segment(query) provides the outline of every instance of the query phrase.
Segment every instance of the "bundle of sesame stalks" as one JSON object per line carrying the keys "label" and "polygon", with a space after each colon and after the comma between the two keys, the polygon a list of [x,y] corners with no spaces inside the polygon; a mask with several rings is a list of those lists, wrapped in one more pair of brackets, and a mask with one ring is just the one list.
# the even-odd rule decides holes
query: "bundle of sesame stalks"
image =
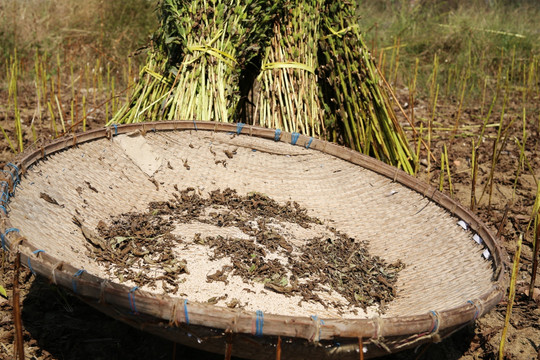
{"label": "bundle of sesame stalks", "polygon": [[255,110],[253,123],[259,125],[272,128],[279,128],[291,132],[299,132],[310,136],[321,137],[324,132],[323,110],[320,105],[319,94],[316,72],[318,65],[317,53],[321,19],[324,0],[292,0],[287,2],[283,17],[274,24],[274,35],[265,53],[260,72],[254,87],[256,91],[254,95]]}
{"label": "bundle of sesame stalks", "polygon": [[412,173],[412,158],[405,134],[398,122],[376,66],[361,36],[356,20],[354,3],[327,0],[324,13],[326,18],[321,26],[321,36],[319,44],[322,57],[318,74],[321,79],[321,99],[324,105],[328,136],[331,140],[342,142],[348,146],[406,171]]}
{"label": "bundle of sesame stalks", "polygon": [[397,120],[375,64],[363,41],[358,27],[355,2],[323,0],[160,0],[158,7],[160,27],[154,37],[147,64],[143,69],[138,83],[125,106],[114,116],[110,123],[125,123],[164,120],[208,120],[226,122],[244,122],[294,132],[338,142],[412,173],[411,156],[406,137]]}
{"label": "bundle of sesame stalks", "polygon": [[259,52],[261,44],[267,42],[279,4],[269,0],[161,0],[158,6],[158,15],[160,19],[160,28],[155,36],[148,62],[141,72],[141,77],[128,102],[112,119],[110,123],[127,123],[143,121],[170,120],[207,120],[230,122],[237,108],[240,95],[239,88],[241,72]]}

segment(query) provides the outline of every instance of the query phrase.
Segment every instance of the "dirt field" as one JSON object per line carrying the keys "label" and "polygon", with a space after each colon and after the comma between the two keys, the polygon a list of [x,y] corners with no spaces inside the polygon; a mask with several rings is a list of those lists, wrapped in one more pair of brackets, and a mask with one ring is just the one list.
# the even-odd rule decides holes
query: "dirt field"
{"label": "dirt field", "polygon": [[[221,359],[222,356],[204,353],[165,341],[111,319],[42,279],[35,277],[24,267],[20,275],[26,358],[43,360],[64,359]],[[518,179],[515,200],[511,202],[514,183],[520,151],[513,138],[522,139],[522,123],[519,118],[512,127],[508,142],[503,150],[495,171],[492,204],[489,208],[486,194],[475,211],[486,223],[493,233],[501,232],[501,243],[508,253],[509,270],[519,234],[524,231],[529,220],[536,193],[536,184],[532,173],[526,170]],[[451,337],[438,344],[424,345],[417,349],[387,357],[386,359],[497,359],[507,302],[503,300],[495,309]],[[532,265],[532,240],[530,235],[524,238],[516,297],[505,352],[507,359],[540,359],[540,276],[536,281],[536,301],[527,299],[527,291]],[[432,143],[435,159],[439,158],[444,143],[448,147],[454,197],[466,205],[470,204],[471,184],[470,168],[471,160],[471,140],[461,128],[452,140],[450,131],[437,129],[452,127],[457,104],[442,105],[435,120]],[[14,267],[12,258],[2,253],[0,284],[6,288],[8,295],[7,299],[0,297],[0,359],[11,359],[13,354],[14,332],[11,301]],[[476,194],[481,193],[489,175],[491,165],[493,141],[497,128],[487,128],[485,141],[479,149],[479,168]],[[540,178],[540,125],[531,121],[527,129],[526,155],[536,179]],[[35,108],[30,91],[21,90],[19,96],[23,124],[30,124]],[[462,118],[463,126],[478,125],[479,107],[465,109]],[[428,174],[424,165],[420,172],[420,178],[438,185],[440,164],[432,163],[432,171]],[[15,158],[3,137],[0,143],[0,162],[6,162]],[[40,141],[48,140],[50,130],[45,119],[42,124],[37,124]],[[416,117],[430,117],[427,105],[419,101],[415,107]],[[88,124],[90,128],[103,126],[98,110]],[[521,110],[516,102],[509,101],[508,114],[519,114]],[[8,133],[13,137],[12,120],[8,117],[1,121]],[[28,145],[32,136],[28,126],[25,130],[25,140]],[[534,98],[532,106],[536,106],[536,117],[540,106],[540,98]],[[399,96],[404,104],[409,97],[404,89]],[[6,104],[6,98],[0,100],[0,104]],[[450,191],[446,180],[445,191]],[[506,220],[503,214],[508,207]]]}

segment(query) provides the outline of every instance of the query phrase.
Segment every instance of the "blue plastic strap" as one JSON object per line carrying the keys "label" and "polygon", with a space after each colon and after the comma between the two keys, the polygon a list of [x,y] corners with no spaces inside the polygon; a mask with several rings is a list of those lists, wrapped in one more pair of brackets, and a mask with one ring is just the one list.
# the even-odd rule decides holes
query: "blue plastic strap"
{"label": "blue plastic strap", "polygon": [[439,325],[439,316],[436,311],[431,310],[430,313],[434,318],[432,327],[430,331],[431,334],[435,333],[438,331]]}
{"label": "blue plastic strap", "polygon": [[245,125],[246,124],[239,122],[241,123],[237,123],[237,134],[240,134],[242,130]]}
{"label": "blue plastic strap", "polygon": [[15,228],[10,228],[6,230],[4,234],[4,236],[8,236],[6,235],[11,232],[15,232],[19,233],[19,229]]}
{"label": "blue plastic strap", "polygon": [[2,248],[3,250],[7,250],[5,242],[6,242],[6,238],[7,234],[11,232],[15,232],[19,233],[19,229],[13,228],[8,228],[3,235],[1,233],[0,235],[2,244]]}
{"label": "blue plastic strap", "polygon": [[475,309],[475,314],[473,320],[473,322],[474,320],[475,322],[478,317],[480,312],[480,310],[477,304],[471,300],[468,300],[467,303],[469,303],[474,306],[476,310]]}
{"label": "blue plastic strap", "polygon": [[134,293],[138,288],[138,286],[134,286],[129,292],[128,295],[130,306],[131,309],[133,314],[138,315],[138,314],[135,303],[135,297]]}
{"label": "blue plastic strap", "polygon": [[[31,265],[30,257],[28,257],[28,261],[27,261],[29,269],[30,269],[33,275],[37,275],[36,274],[34,270]],[[46,252],[43,250],[36,250],[32,252],[36,255],[43,252],[44,253]]]}
{"label": "blue plastic strap", "polygon": [[[7,201],[8,202],[10,197],[9,190],[9,184],[5,181],[0,181],[0,187],[4,186],[4,190],[2,192],[0,197],[0,201],[3,205],[7,205]],[[4,170],[3,172],[5,172]]]}
{"label": "blue plastic strap", "polygon": [[73,290],[76,295],[77,292],[77,287],[76,278],[83,274],[83,273],[87,271],[83,269],[79,269],[73,276],[72,283]]}
{"label": "blue plastic strap", "polygon": [[188,326],[189,324],[189,318],[188,311],[187,307],[188,301],[186,298],[184,301],[184,309],[185,321]]}
{"label": "blue plastic strap", "polygon": [[279,129],[277,129],[275,130],[274,141],[278,141],[280,140],[282,131]]}
{"label": "blue plastic strap", "polygon": [[263,312],[261,310],[257,310],[256,313],[256,330],[255,335],[259,337],[263,336],[264,316]]}
{"label": "blue plastic strap", "polygon": [[311,318],[315,323],[318,323],[319,331],[318,337],[317,341],[319,341],[321,336],[322,330],[320,329],[320,325],[324,325],[324,320],[318,318],[318,316],[314,315],[312,315]]}
{"label": "blue plastic strap", "polygon": [[2,209],[3,210],[5,215],[7,216],[7,212],[6,208],[2,205],[0,205],[0,209]]}
{"label": "blue plastic strap", "polygon": [[291,144],[294,145],[295,145],[298,139],[300,134],[296,132],[293,132],[291,135]]}
{"label": "blue plastic strap", "polygon": [[309,141],[306,143],[305,148],[308,149],[309,149],[311,144],[313,140],[313,137],[310,137]]}
{"label": "blue plastic strap", "polygon": [[115,131],[114,135],[116,136],[118,133],[118,125],[117,124],[113,124],[114,129]]}
{"label": "blue plastic strap", "polygon": [[19,172],[19,168],[14,164],[10,162],[11,163],[7,163],[7,166],[11,167],[15,172],[15,180],[14,178],[13,180],[14,174],[12,173],[11,173],[13,181],[14,181],[14,187],[16,187],[20,182]]}

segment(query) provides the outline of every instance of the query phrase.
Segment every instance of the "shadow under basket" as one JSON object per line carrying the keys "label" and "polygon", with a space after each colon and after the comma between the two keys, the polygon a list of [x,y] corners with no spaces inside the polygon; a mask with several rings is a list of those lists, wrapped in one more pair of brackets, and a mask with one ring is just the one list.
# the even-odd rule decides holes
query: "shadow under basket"
{"label": "shadow under basket", "polygon": [[[503,252],[492,235],[476,216],[455,201],[426,184],[386,164],[341,146],[297,134],[239,124],[204,122],[157,122],[114,126],[63,138],[34,151],[23,154],[18,162],[5,166],[0,210],[3,251],[20,252],[22,262],[33,272],[66,289],[100,311],[136,327],[191,347],[245,358],[272,359],[282,357],[287,359],[324,358],[355,359],[376,357],[414,347],[426,342],[436,342],[460,329],[492,309],[502,298],[506,284],[503,278]],[[100,223],[118,215],[147,211],[150,202],[167,202],[182,189],[190,189],[204,197],[212,191],[230,189],[241,195],[259,193],[281,204],[294,201],[311,216],[369,248],[369,253],[389,263],[403,263],[395,284],[395,297],[380,310],[351,312],[347,306],[334,311],[328,301],[324,307],[306,301],[285,306],[292,296],[266,290],[255,294],[245,289],[245,295],[261,296],[261,302],[247,301],[238,295],[241,306],[232,307],[207,302],[204,297],[217,294],[202,294],[206,286],[218,286],[222,295],[232,292],[225,281],[216,285],[201,281],[199,287],[187,289],[181,281],[175,291],[149,287],[135,281],[125,281],[106,271],[89,249],[89,236],[73,219],[81,219],[86,229],[96,229]],[[226,229],[205,224],[201,229],[180,229],[177,235],[180,239],[184,233],[218,236],[227,241]],[[176,254],[187,259],[188,269],[193,253],[185,243]],[[247,282],[243,288],[255,288],[256,284]],[[192,267],[191,274],[181,275],[186,279],[196,274]]]}

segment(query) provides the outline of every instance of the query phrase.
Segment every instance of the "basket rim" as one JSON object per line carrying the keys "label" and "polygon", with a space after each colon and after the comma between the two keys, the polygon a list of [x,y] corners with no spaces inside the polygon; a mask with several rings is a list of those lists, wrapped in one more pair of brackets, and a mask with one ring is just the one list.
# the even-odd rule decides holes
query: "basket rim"
{"label": "basket rim", "polygon": [[[421,338],[436,339],[439,330],[462,327],[489,311],[502,300],[506,287],[506,280],[504,276],[505,252],[481,220],[468,209],[433,187],[400,170],[368,156],[342,146],[300,134],[237,123],[221,123],[205,121],[164,121],[135,124],[115,125],[65,137],[23,154],[15,164],[9,164],[4,168],[15,179],[19,180],[30,167],[52,154],[71,148],[83,143],[138,131],[142,133],[166,131],[207,131],[233,133],[274,140],[314,149],[365,168],[413,190],[441,206],[451,214],[466,222],[471,230],[481,236],[492,256],[493,272],[493,287],[476,299],[472,299],[457,307],[410,316],[379,317],[356,319],[319,319],[314,316],[310,317],[254,313],[243,310],[233,310],[202,303],[191,302],[184,298],[155,294],[108,281],[76,268],[38,249],[18,231],[14,231],[6,211],[0,213],[0,223],[4,250],[19,252],[23,263],[35,274],[41,275],[88,301],[98,301],[100,306],[113,305],[132,313],[148,315],[173,325],[192,324],[252,335],[281,336],[304,339],[315,342],[340,338],[370,338],[380,343],[389,338],[417,334],[398,347],[409,345]],[[0,187],[1,194],[15,193],[14,186],[4,182]],[[2,200],[4,207],[8,204],[7,200]]]}

